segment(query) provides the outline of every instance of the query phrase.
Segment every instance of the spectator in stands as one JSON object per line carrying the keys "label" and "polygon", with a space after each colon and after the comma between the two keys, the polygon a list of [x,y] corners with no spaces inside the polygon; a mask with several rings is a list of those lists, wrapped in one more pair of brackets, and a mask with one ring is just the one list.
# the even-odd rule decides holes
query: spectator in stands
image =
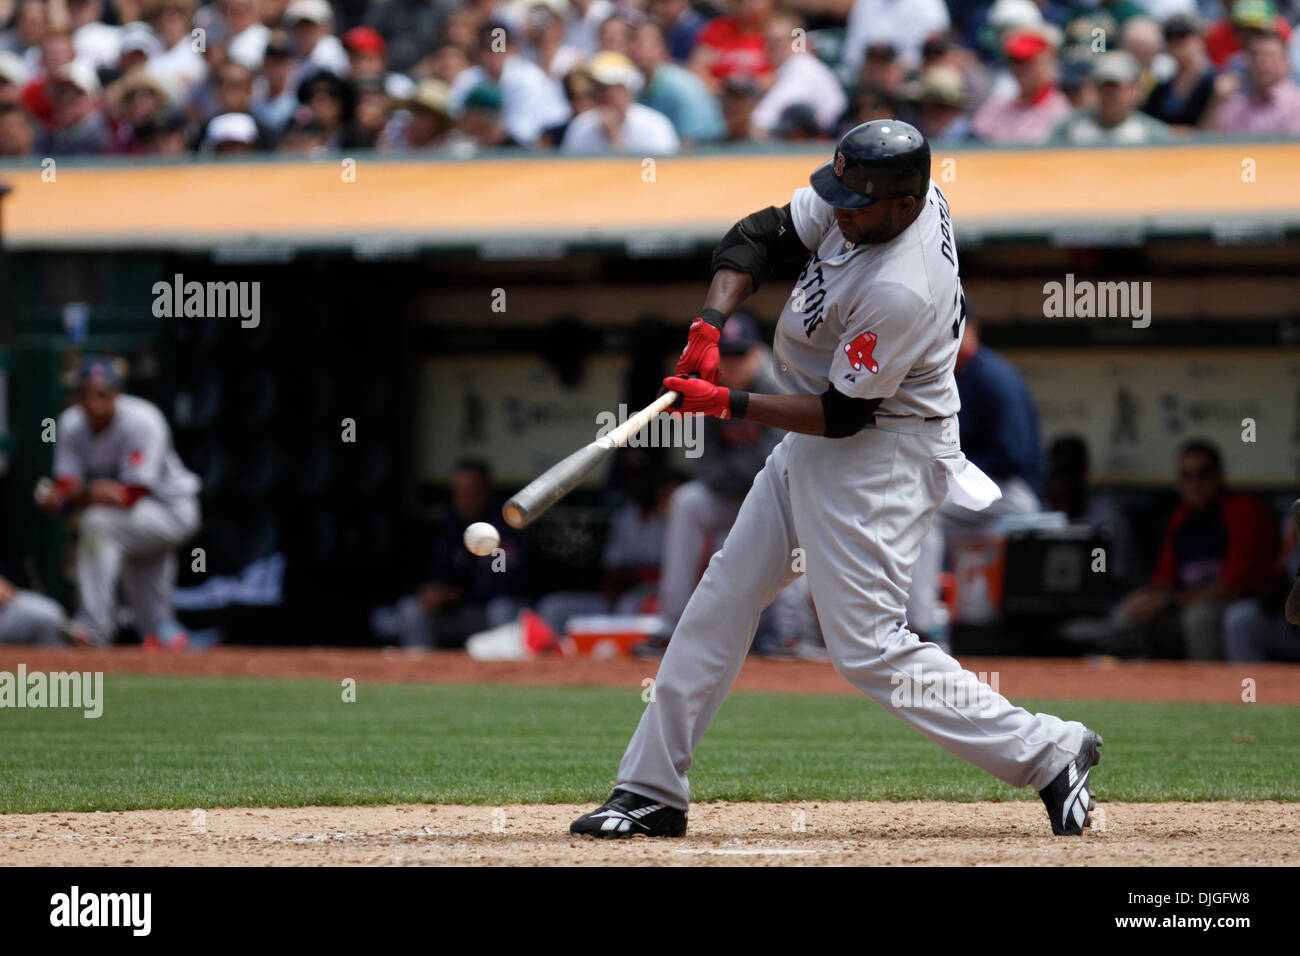
{"label": "spectator in stands", "polygon": [[331,150],[346,148],[364,148],[364,142],[355,125],[356,91],[354,85],[329,71],[323,70],[301,84],[298,93],[299,101],[310,110],[312,118],[319,124],[324,133],[326,147]]}
{"label": "spectator in stands", "polygon": [[394,150],[437,150],[449,145],[451,133],[455,126],[450,110],[450,90],[447,84],[432,76],[419,81],[413,95],[405,109],[394,114],[389,120],[379,138],[380,148]]}
{"label": "spectator in stands", "polygon": [[502,114],[503,102],[500,89],[489,81],[474,88],[466,99],[458,125],[455,147],[460,148],[467,146],[473,149],[496,149],[517,147],[521,145],[512,139],[504,123]]}
{"label": "spectator in stands", "polygon": [[[221,23],[226,31],[222,39],[229,59],[253,71],[260,70],[271,31],[260,20],[260,0],[220,0]],[[212,40],[209,36],[208,44],[212,46]]]}
{"label": "spectator in stands", "polygon": [[156,113],[165,107],[167,98],[162,86],[144,68],[137,68],[117,81],[111,89],[110,103],[115,103],[115,126],[110,151],[124,153],[134,153],[143,151],[136,139],[138,130]]}
{"label": "spectator in stands", "polygon": [[535,64],[523,57],[512,52],[514,45],[508,30],[499,24],[487,24],[481,29],[477,54],[479,64],[459,74],[452,85],[453,115],[459,112],[471,90],[486,79],[497,86],[502,100],[501,119],[511,139],[522,146],[533,147],[543,131],[563,123],[569,118],[570,110],[560,85]]}
{"label": "spectator in stands", "polygon": [[[76,55],[70,34],[65,30],[51,29],[42,40],[40,49],[41,57],[40,69],[29,80],[20,93],[20,101],[29,114],[47,130],[54,122],[54,103],[53,88],[59,74],[74,61]],[[97,88],[98,82],[92,68],[89,75],[94,76]]]}
{"label": "spectator in stands", "polygon": [[[471,634],[513,620],[525,604],[531,549],[530,537],[500,524],[500,510],[493,491],[489,467],[479,460],[463,460],[454,467],[451,477],[451,498],[449,511],[437,522],[430,545],[430,562],[425,581],[412,596],[398,603],[402,645],[412,648],[456,648]],[[493,522],[500,528],[500,554],[484,558],[473,556],[463,545],[464,528],[477,521]]]}
{"label": "spectator in stands", "polygon": [[648,13],[661,27],[669,54],[676,63],[683,65],[689,62],[697,41],[698,34],[708,24],[708,19],[693,7],[689,0],[648,0]]}
{"label": "spectator in stands", "polygon": [[1041,143],[1046,141],[1055,127],[1069,115],[1070,103],[1056,85],[1057,64],[1055,47],[1050,39],[1038,31],[1024,30],[1010,33],[1003,46],[1017,84],[1017,94],[999,98],[995,93],[976,113],[971,124],[978,138],[995,142]]}
{"label": "spectator in stands", "polygon": [[945,560],[947,539],[956,534],[977,534],[1009,516],[1038,512],[1042,481],[1041,444],[1035,400],[1016,368],[998,353],[981,345],[979,321],[968,315],[956,361],[956,379],[961,409],[959,419],[960,443],[965,456],[997,484],[1003,496],[983,511],[973,511],[948,500],[938,508],[915,565],[907,608],[908,627],[929,639],[938,630],[938,578]]}
{"label": "spectator in stands", "polygon": [[530,0],[523,30],[524,40],[527,45],[526,56],[545,70],[553,79],[560,81],[572,70],[581,66],[586,58],[584,51],[565,42],[566,27],[564,17],[567,6],[566,0]]}
{"label": "spectator in stands", "polygon": [[1285,43],[1277,33],[1261,33],[1249,41],[1247,52],[1247,67],[1250,89],[1233,93],[1212,107],[1215,128],[1223,132],[1240,135],[1275,135],[1300,133],[1300,88],[1291,77]]}
{"label": "spectator in stands", "polygon": [[154,114],[137,130],[135,140],[140,150],[145,153],[156,155],[181,156],[188,152],[187,136],[187,123],[183,114],[175,110],[165,110]]}
{"label": "spectator in stands", "polygon": [[19,0],[10,28],[0,33],[0,50],[16,54],[22,58],[28,70],[34,69],[39,63],[41,52],[41,42],[50,26],[45,0]]}
{"label": "spectator in stands", "polygon": [[856,71],[862,62],[865,51],[870,45],[885,43],[893,47],[908,68],[920,64],[922,46],[926,38],[935,33],[946,33],[950,25],[948,10],[943,0],[854,0],[847,22],[844,44],[844,62],[846,67]]}
{"label": "spectator in stands", "polygon": [[116,65],[115,79],[134,71],[146,68],[148,64],[162,52],[161,44],[150,26],[141,21],[134,21],[123,26],[120,32],[119,58]]}
{"label": "spectator in stands", "polygon": [[1143,111],[1179,131],[1190,131],[1200,126],[1214,93],[1215,72],[1207,56],[1201,25],[1195,15],[1177,15],[1165,22],[1163,30],[1166,48],[1175,65],[1175,73],[1155,86],[1142,107]]}
{"label": "spectator in stands", "polygon": [[[256,135],[251,147],[256,150],[268,150],[272,148],[273,138],[268,130],[259,125],[253,115],[253,71],[238,63],[229,61],[216,68],[213,75],[215,83],[215,98],[214,115],[247,114],[252,120]],[[227,119],[226,124],[227,129],[240,131],[240,137],[247,124],[242,123],[234,124]],[[198,136],[201,143],[207,141],[206,124]]]}
{"label": "spectator in stands", "polygon": [[186,102],[192,89],[206,76],[207,66],[202,55],[195,49],[191,32],[195,6],[194,0],[150,0],[150,4],[144,8],[144,17],[153,27],[160,41],[162,51],[151,59],[149,66],[151,73],[163,84],[173,105],[180,106]]}
{"label": "spectator in stands", "polygon": [[646,78],[644,87],[637,98],[637,102],[668,117],[683,145],[720,140],[725,136],[726,128],[719,102],[695,73],[671,61],[664,43],[663,32],[657,23],[647,22],[635,27],[630,48],[630,59]]}
{"label": "spectator in stands", "polygon": [[[19,589],[8,578],[0,577],[0,645],[32,645],[59,646],[64,643],[64,634],[73,635],[65,612],[57,602],[33,591]],[[83,629],[76,633],[86,638],[76,643],[90,643]]]}
{"label": "spectator in stands", "polygon": [[103,21],[104,7],[102,0],[67,0],[66,7],[72,32],[72,38],[78,59],[88,63],[97,70],[115,68],[120,55],[120,27],[107,24]]}
{"label": "spectator in stands", "polygon": [[876,88],[891,98],[897,98],[901,92],[906,76],[906,70],[898,55],[897,49],[889,43],[873,43],[866,49],[858,75],[859,86]]}
{"label": "spectator in stands", "polygon": [[635,102],[634,98],[642,86],[641,75],[631,60],[621,54],[605,51],[593,58],[588,69],[596,87],[597,106],[575,117],[564,134],[561,148],[570,153],[599,152],[609,150],[631,152],[644,155],[667,155],[679,151],[680,142],[671,122],[661,113]]}
{"label": "spectator in stands", "polygon": [[911,93],[917,114],[917,126],[930,142],[954,143],[966,141],[973,137],[969,112],[969,102],[962,71],[945,63],[926,68]]}
{"label": "spectator in stands", "polygon": [[597,32],[597,40],[598,52],[615,52],[627,57],[630,47],[632,28],[632,23],[626,16],[615,15],[607,18],[599,26]]}
{"label": "spectator in stands", "polygon": [[1207,53],[1213,65],[1218,68],[1226,67],[1235,56],[1245,48],[1249,39],[1261,33],[1275,33],[1285,41],[1291,37],[1292,29],[1285,17],[1280,14],[1269,0],[1224,0],[1229,15],[1211,25],[1205,36]]}
{"label": "spectator in stands", "polygon": [[325,130],[309,110],[302,110],[291,119],[283,134],[278,148],[282,152],[310,155],[318,155],[326,150]]}
{"label": "spectator in stands", "polygon": [[293,0],[286,10],[284,21],[293,39],[297,54],[304,65],[304,72],[309,74],[321,70],[326,70],[340,77],[348,76],[350,68],[349,58],[338,37],[333,35],[333,12],[328,0]]}
{"label": "spectator in stands", "polygon": [[389,100],[382,77],[367,76],[353,82],[356,97],[354,114],[349,146],[358,148],[371,149],[377,148],[379,136],[386,126],[389,118]]}
{"label": "spectator in stands", "polygon": [[1273,575],[1273,586],[1263,595],[1246,598],[1229,604],[1224,611],[1223,628],[1226,658],[1235,662],[1253,662],[1270,660],[1300,662],[1300,625],[1289,622],[1284,615],[1289,593],[1300,588],[1300,539],[1297,534],[1297,526],[1300,522],[1300,506],[1294,505],[1284,519],[1282,534],[1283,546],[1279,551]]}
{"label": "spectator in stands", "polygon": [[274,31],[267,45],[262,70],[253,82],[252,112],[259,125],[270,136],[276,138],[283,132],[299,105],[296,90],[296,77],[297,69],[292,56],[292,48],[288,36],[282,31]]}
{"label": "spectator in stands", "polygon": [[1166,79],[1172,74],[1174,67],[1172,60],[1164,50],[1164,40],[1161,26],[1146,15],[1129,18],[1124,24],[1120,34],[1120,50],[1131,55],[1139,66],[1139,77],[1138,81],[1140,100],[1145,100],[1157,83]]}
{"label": "spectator in stands", "polygon": [[794,15],[778,12],[769,18],[764,28],[765,51],[773,72],[772,84],[754,109],[751,120],[753,128],[760,137],[773,135],[784,111],[794,106],[804,106],[810,110],[815,121],[811,133],[815,136],[832,132],[838,119],[848,106],[848,101],[836,76],[815,54],[807,49],[807,40],[802,21]]}
{"label": "spectator in stands", "polygon": [[876,119],[899,117],[901,103],[881,88],[873,85],[866,85],[858,88],[854,93],[849,109],[837,125],[836,133],[841,136],[849,130],[858,125]]}
{"label": "spectator in stands", "polygon": [[1098,104],[1095,110],[1077,111],[1056,128],[1051,138],[1054,143],[1073,146],[1159,143],[1171,140],[1169,127],[1137,109],[1141,96],[1139,63],[1127,50],[1101,54],[1094,63],[1092,78],[1097,88]]}
{"label": "spectator in stands", "polygon": [[675,485],[666,479],[652,455],[642,449],[628,449],[622,453],[622,495],[626,502],[612,513],[602,555],[602,579],[600,591],[559,591],[542,598],[537,605],[538,613],[554,631],[563,634],[568,618],[581,614],[632,614],[653,613],[658,587],[667,501]]}
{"label": "spectator in stands", "polygon": [[1235,600],[1265,592],[1272,585],[1277,541],[1272,515],[1254,496],[1225,489],[1221,455],[1208,441],[1192,440],[1183,445],[1178,456],[1178,481],[1180,502],[1168,521],[1156,565],[1148,584],[1129,595],[1120,606],[1117,615],[1119,645],[1147,656],[1169,656],[1200,660],[1220,659],[1224,656],[1223,617],[1225,607]]}
{"label": "spectator in stands", "polygon": [[[470,55],[464,47],[452,42],[444,42],[435,47],[428,60],[421,63],[421,69],[414,71],[413,75],[419,77],[430,75],[446,83],[450,87],[461,73],[471,68],[472,64]],[[427,72],[423,67],[427,61]]]}
{"label": "spectator in stands", "polygon": [[730,142],[749,142],[753,139],[751,121],[753,112],[762,94],[753,78],[746,76],[737,76],[724,81],[721,94],[721,106],[727,129],[726,140]]}
{"label": "spectator in stands", "polygon": [[110,135],[107,122],[98,104],[101,88],[93,68],[87,61],[73,60],[56,73],[49,89],[52,101],[52,125],[39,139],[38,150],[42,155],[59,156],[105,153],[109,145]]}
{"label": "spectator in stands", "polygon": [[389,68],[399,72],[408,72],[420,62],[435,45],[445,22],[459,5],[458,0],[384,0],[368,4],[362,23],[376,31],[385,40]]}
{"label": "spectator in stands", "polygon": [[1061,63],[1060,70],[1059,87],[1066,97],[1074,111],[1092,111],[1097,109],[1099,102],[1098,90],[1092,74],[1092,54],[1085,54],[1081,59],[1072,58]]}
{"label": "spectator in stands", "polygon": [[1086,443],[1081,436],[1067,435],[1055,440],[1049,447],[1047,457],[1047,475],[1044,482],[1044,504],[1047,509],[1064,513],[1072,523],[1082,523],[1104,531],[1110,535],[1111,547],[1107,555],[1106,572],[1119,588],[1127,590],[1136,584],[1140,573],[1138,553],[1130,524],[1120,506],[1111,495],[1093,490],[1089,481],[1089,457]]}
{"label": "spectator in stands", "polygon": [[597,106],[596,85],[588,71],[584,68],[574,70],[565,76],[562,83],[562,88],[571,111],[568,119],[564,122],[544,131],[541,142],[549,146],[560,146],[573,118]]}
{"label": "spectator in stands", "polygon": [[[697,467],[693,479],[679,486],[669,498],[660,581],[660,614],[666,619],[668,635],[682,613],[709,556],[720,547],[755,476],[783,434],[776,429],[741,420],[730,421],[706,417],[703,426],[703,454],[692,462]],[[771,350],[761,341],[757,326],[749,316],[739,312],[726,320],[719,343],[719,385],[764,393],[775,393],[780,390],[773,373]]]}
{"label": "spectator in stands", "polygon": [[766,55],[763,28],[774,7],[774,0],[726,0],[724,7],[730,12],[711,21],[698,34],[690,66],[715,91],[720,89],[726,80],[744,76],[753,77],[764,76],[770,72],[771,66]]}
{"label": "spectator in stands", "polygon": [[24,157],[33,155],[35,141],[35,133],[30,119],[21,106],[15,103],[2,103],[0,107],[0,157]]}
{"label": "spectator in stands", "polygon": [[342,44],[349,60],[348,76],[355,81],[365,78],[377,78],[382,81],[387,73],[387,47],[381,35],[371,28],[362,26],[353,28],[342,37]]}

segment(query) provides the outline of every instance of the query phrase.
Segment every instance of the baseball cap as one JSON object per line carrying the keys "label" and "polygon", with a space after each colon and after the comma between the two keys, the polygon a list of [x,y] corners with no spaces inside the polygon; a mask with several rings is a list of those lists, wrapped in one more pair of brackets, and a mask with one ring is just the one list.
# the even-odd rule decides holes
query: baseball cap
{"label": "baseball cap", "polygon": [[1022,62],[1032,59],[1042,53],[1054,49],[1053,45],[1040,31],[1025,29],[1012,31],[1003,41],[1003,51],[1011,60]]}
{"label": "baseball cap", "polygon": [[1204,31],[1200,20],[1195,14],[1187,13],[1173,15],[1166,20],[1163,26],[1163,34],[1166,42],[1173,41],[1195,35],[1199,35]]}
{"label": "baseball cap", "polygon": [[150,26],[140,21],[135,21],[126,24],[120,28],[120,54],[124,55],[129,52],[142,52],[148,57],[153,57],[163,52],[162,45]]}
{"label": "baseball cap", "polygon": [[265,50],[265,56],[272,57],[292,58],[293,53],[293,43],[286,31],[276,29],[270,35]]}
{"label": "baseball cap", "polygon": [[474,87],[467,96],[463,105],[463,110],[480,109],[498,113],[502,107],[502,95],[500,89],[495,84],[488,82],[481,82]]}
{"label": "baseball cap", "polygon": [[26,82],[27,70],[24,60],[17,54],[10,51],[0,51],[0,79],[21,87]]}
{"label": "baseball cap", "polygon": [[65,65],[59,72],[57,78],[59,82],[75,87],[88,96],[97,96],[101,89],[97,73],[91,64],[83,60],[76,59]]}
{"label": "baseball cap", "polygon": [[987,23],[1000,34],[1009,31],[1033,27],[1043,22],[1041,10],[1033,0],[996,0],[987,14]]}
{"label": "baseball cap", "polygon": [[450,87],[445,82],[432,77],[427,77],[420,80],[416,85],[408,101],[408,106],[419,107],[450,117],[451,113],[451,100]]}
{"label": "baseball cap", "polygon": [[386,45],[381,35],[372,28],[364,26],[357,26],[346,32],[342,37],[343,44],[348,51],[381,56],[385,55]]}
{"label": "baseball cap", "polygon": [[598,54],[588,63],[588,71],[596,83],[607,86],[624,86],[634,94],[640,91],[643,83],[640,72],[629,58],[617,52],[606,51]]}
{"label": "baseball cap", "polygon": [[108,386],[116,390],[120,390],[122,385],[122,376],[114,361],[105,356],[99,355],[86,357],[81,364],[78,379],[83,384],[91,382]]}
{"label": "baseball cap", "polygon": [[1232,24],[1237,27],[1263,30],[1271,32],[1274,30],[1277,13],[1276,7],[1268,0],[1241,0],[1233,6],[1230,18]]}
{"label": "baseball cap", "polygon": [[251,145],[256,143],[258,136],[256,124],[252,116],[246,113],[225,113],[215,117],[210,121],[202,143],[204,147],[212,148],[222,143],[235,142]]}
{"label": "baseball cap", "polygon": [[284,15],[284,22],[291,25],[297,22],[305,21],[323,25],[331,24],[333,20],[333,12],[327,0],[294,0],[289,5]]}
{"label": "baseball cap", "polygon": [[1099,56],[1093,65],[1092,74],[1093,81],[1098,84],[1109,82],[1124,84],[1136,83],[1141,76],[1141,68],[1135,57],[1127,51],[1112,51]]}
{"label": "baseball cap", "polygon": [[736,313],[727,319],[721,331],[718,347],[720,355],[737,355],[744,354],[761,341],[756,322],[745,313]]}
{"label": "baseball cap", "polygon": [[947,64],[938,64],[924,70],[917,83],[910,88],[911,99],[920,103],[935,103],[955,107],[966,107],[968,99],[963,74],[958,68]]}

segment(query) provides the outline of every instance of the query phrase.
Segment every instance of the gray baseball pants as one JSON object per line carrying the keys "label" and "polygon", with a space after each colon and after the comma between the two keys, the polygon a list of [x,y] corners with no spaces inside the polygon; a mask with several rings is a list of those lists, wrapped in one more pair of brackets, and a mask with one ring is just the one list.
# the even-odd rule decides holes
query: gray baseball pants
{"label": "gray baseball pants", "polygon": [[[945,499],[949,474],[964,462],[951,423],[910,418],[890,421],[840,440],[791,433],[777,446],[756,478],[732,529],[688,603],[659,668],[654,691],[617,771],[617,787],[684,810],[689,804],[688,772],[695,750],[743,665],[761,611],[794,576],[793,549],[803,548],[809,586],[816,605],[829,657],[838,672],[855,686],[947,750],[1016,787],[1045,788],[1082,747],[1083,725],[1011,705],[934,644],[921,642],[905,626],[905,605],[913,567],[935,511]],[[917,678],[939,689],[937,701],[926,703],[919,687],[907,706],[895,706],[897,691]]]}
{"label": "gray baseball pants", "polygon": [[173,621],[171,600],[177,569],[175,549],[195,534],[200,522],[198,502],[192,498],[165,503],[147,495],[130,508],[95,506],[85,508],[80,517],[76,560],[79,597],[78,621],[88,628],[95,643],[108,644],[116,633],[116,589],[120,578],[139,635],[158,635],[160,627]]}

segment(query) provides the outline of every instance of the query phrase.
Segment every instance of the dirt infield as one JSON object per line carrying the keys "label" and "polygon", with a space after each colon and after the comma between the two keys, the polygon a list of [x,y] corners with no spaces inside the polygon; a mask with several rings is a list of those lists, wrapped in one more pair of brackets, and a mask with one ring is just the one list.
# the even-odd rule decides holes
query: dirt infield
{"label": "dirt infield", "polygon": [[567,824],[588,806],[419,806],[157,811],[0,815],[0,865],[309,865],[761,865],[1296,865],[1300,860],[1295,834],[1300,828],[1300,804],[1228,803],[1101,804],[1094,828],[1081,838],[1053,838],[1039,803],[702,803],[691,809],[688,837],[682,840],[596,841],[569,837]]}
{"label": "dirt infield", "polygon": [[[517,662],[477,662],[460,652],[412,653],[396,650],[340,649],[217,648],[204,653],[151,653],[130,646],[96,651],[0,647],[0,670],[12,671],[22,662],[30,670],[71,670],[213,676],[291,677],[375,681],[634,687],[657,671],[657,662],[626,658],[607,660],[551,658]],[[1000,693],[1015,698],[1240,702],[1248,679],[1257,703],[1300,705],[1300,664],[1245,664],[1056,659],[962,658],[963,665],[974,672],[998,673]],[[858,694],[827,662],[748,660],[736,684],[736,690]]]}

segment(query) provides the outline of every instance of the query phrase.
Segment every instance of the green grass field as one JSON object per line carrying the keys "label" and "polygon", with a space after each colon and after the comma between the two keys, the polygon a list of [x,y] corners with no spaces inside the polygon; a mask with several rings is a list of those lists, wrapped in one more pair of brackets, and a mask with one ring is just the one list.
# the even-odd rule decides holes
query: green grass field
{"label": "green grass field", "polygon": [[[211,807],[429,803],[589,802],[605,798],[619,757],[643,707],[639,689],[361,684],[355,703],[343,703],[338,683],[302,680],[168,678],[109,674],[105,679],[103,717],[93,721],[67,710],[0,710],[0,812],[19,812]],[[1030,790],[1016,791],[952,757],[863,697],[738,693],[731,694],[697,754],[692,779],[695,800],[1037,799]],[[1110,801],[1300,800],[1295,761],[1300,749],[1300,709],[1259,705],[1018,701],[1028,707],[1084,721],[1106,736],[1102,765],[1093,778],[1100,797]]]}

